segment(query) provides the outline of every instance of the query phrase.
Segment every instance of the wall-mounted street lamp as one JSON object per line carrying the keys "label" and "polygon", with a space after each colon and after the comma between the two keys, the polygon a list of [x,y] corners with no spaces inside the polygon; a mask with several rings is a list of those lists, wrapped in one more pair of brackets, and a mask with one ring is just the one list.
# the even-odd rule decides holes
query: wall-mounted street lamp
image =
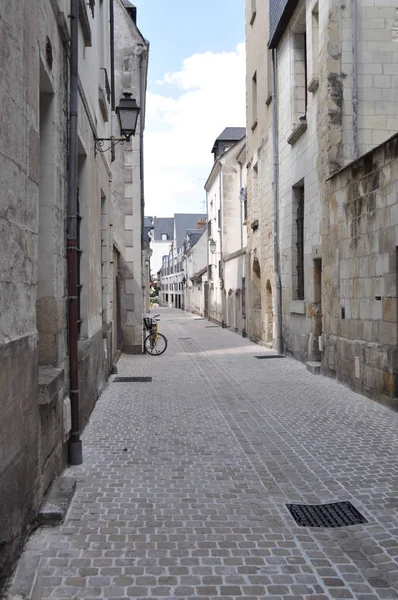
{"label": "wall-mounted street lamp", "polygon": [[213,255],[216,254],[221,254],[216,252],[217,246],[217,245],[214,239],[212,238],[210,238],[209,241],[209,245],[210,251]]}
{"label": "wall-mounted street lamp", "polygon": [[[119,143],[130,142],[131,137],[135,135],[140,108],[131,93],[125,92],[120,100],[119,104],[116,109],[116,113],[118,117],[120,131],[121,137],[101,138],[95,137],[95,150],[101,152],[106,152],[115,146]],[[105,142],[111,142],[110,146],[103,148]]]}

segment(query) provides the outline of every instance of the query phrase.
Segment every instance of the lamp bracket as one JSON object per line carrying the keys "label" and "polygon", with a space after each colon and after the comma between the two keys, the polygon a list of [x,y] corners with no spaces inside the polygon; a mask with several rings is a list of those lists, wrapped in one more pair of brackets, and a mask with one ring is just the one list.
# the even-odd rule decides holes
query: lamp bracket
{"label": "lamp bracket", "polygon": [[[99,152],[103,153],[108,151],[120,143],[122,146],[126,142],[130,142],[130,138],[124,138],[126,137],[120,138],[115,137],[107,138],[98,138],[94,137],[95,145],[95,156]],[[104,148],[105,142],[111,142],[111,144]]]}

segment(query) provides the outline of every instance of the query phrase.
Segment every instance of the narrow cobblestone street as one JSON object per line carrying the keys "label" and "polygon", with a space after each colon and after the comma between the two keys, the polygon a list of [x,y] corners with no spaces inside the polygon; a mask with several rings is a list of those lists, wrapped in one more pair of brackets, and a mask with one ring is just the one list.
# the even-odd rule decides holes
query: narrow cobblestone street
{"label": "narrow cobblestone street", "polygon": [[[365,600],[398,597],[398,415],[374,402],[357,395],[332,380],[310,375],[302,364],[290,359],[258,360],[254,357],[269,351],[184,311],[161,310],[160,330],[168,337],[169,347],[163,357],[125,356],[118,362],[119,376],[154,377],[151,383],[111,383],[100,398],[84,435],[84,465],[68,469],[66,473],[77,478],[77,491],[64,525],[37,531],[27,545],[42,554],[42,598],[110,599],[141,598],[217,598],[315,600],[354,598]],[[306,528],[297,525],[286,507],[288,503],[315,504],[350,500],[366,519],[368,524],[336,528]]]}

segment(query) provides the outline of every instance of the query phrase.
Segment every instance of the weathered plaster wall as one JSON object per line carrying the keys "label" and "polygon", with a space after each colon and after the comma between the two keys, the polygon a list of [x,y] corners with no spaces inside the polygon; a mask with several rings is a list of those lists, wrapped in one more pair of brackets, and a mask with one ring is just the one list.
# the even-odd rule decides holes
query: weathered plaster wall
{"label": "weathered plaster wall", "polygon": [[329,212],[322,246],[324,261],[324,334],[326,343],[322,363],[322,372],[335,376],[358,391],[396,407],[398,366],[396,350],[397,344],[397,278],[398,216],[398,137],[395,137],[333,177],[328,183]]}

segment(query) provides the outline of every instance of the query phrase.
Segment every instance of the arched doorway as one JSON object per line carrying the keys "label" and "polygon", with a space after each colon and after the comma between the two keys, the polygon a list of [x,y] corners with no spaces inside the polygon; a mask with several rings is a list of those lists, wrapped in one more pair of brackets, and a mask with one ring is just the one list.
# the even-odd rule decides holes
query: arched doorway
{"label": "arched doorway", "polygon": [[262,311],[261,294],[261,271],[259,261],[257,257],[253,258],[252,273],[252,297],[253,319],[253,337],[258,340],[261,340],[262,336],[262,319],[261,315]]}

